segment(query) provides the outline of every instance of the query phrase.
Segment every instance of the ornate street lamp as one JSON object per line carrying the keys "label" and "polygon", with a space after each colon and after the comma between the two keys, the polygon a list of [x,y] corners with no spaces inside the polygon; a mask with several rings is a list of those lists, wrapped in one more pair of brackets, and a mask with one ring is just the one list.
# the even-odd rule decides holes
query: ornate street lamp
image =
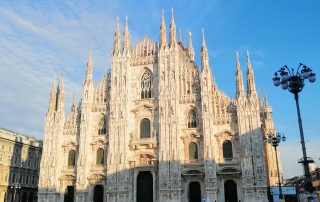
{"label": "ornate street lamp", "polygon": [[14,184],[16,185],[9,187],[12,189],[14,189],[13,201],[15,201],[16,193],[17,188],[18,189],[21,189],[21,186],[18,184]]}
{"label": "ornate street lamp", "polygon": [[277,170],[278,178],[279,194],[279,199],[283,199],[282,188],[281,186],[280,175],[278,161],[277,148],[282,140],[282,142],[285,142],[286,140],[286,138],[283,133],[278,133],[277,131],[276,135],[274,135],[268,134],[270,135],[266,138],[264,138],[268,141],[266,142],[270,144],[274,147],[276,159]]}
{"label": "ornate street lamp", "polygon": [[308,67],[301,63],[300,63],[298,68],[296,72],[292,67],[291,71],[286,65],[279,70],[274,73],[275,77],[273,78],[273,82],[275,86],[281,86],[283,90],[287,90],[294,94],[294,98],[295,98],[298,117],[299,129],[303,155],[303,159],[298,161],[304,165],[305,184],[305,188],[309,193],[313,193],[313,187],[311,183],[309,164],[315,162],[311,158],[307,157],[303,131],[301,118],[300,111],[298,95],[302,90],[305,84],[304,81],[307,79],[312,83],[316,81],[315,73]]}

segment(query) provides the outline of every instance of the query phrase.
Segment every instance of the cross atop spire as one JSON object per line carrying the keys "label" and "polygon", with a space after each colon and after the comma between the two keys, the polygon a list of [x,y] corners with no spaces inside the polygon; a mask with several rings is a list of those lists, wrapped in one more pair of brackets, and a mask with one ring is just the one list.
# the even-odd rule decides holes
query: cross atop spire
{"label": "cross atop spire", "polygon": [[172,7],[172,13],[170,27],[170,46],[174,46],[176,43],[176,28],[174,20],[174,12]]}

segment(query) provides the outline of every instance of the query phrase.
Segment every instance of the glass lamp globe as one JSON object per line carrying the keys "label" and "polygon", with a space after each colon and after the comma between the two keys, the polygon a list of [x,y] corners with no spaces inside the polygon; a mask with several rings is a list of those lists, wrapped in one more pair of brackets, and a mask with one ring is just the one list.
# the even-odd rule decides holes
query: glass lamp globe
{"label": "glass lamp globe", "polygon": [[316,81],[316,77],[314,76],[317,74],[313,73],[310,73],[309,75],[309,79],[308,80],[312,83]]}

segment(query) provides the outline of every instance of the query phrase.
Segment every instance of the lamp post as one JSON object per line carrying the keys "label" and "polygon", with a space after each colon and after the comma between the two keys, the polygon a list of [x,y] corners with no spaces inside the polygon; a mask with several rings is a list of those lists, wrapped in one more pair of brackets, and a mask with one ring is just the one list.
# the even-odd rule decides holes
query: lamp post
{"label": "lamp post", "polygon": [[278,176],[279,195],[279,199],[283,199],[282,189],[281,185],[280,174],[278,162],[277,148],[282,140],[283,143],[284,141],[285,143],[286,138],[283,133],[279,133],[277,132],[275,136],[270,134],[269,135],[267,138],[265,138],[269,144],[270,144],[274,147],[276,159],[277,172]]}
{"label": "lamp post", "polygon": [[11,189],[14,189],[13,200],[14,201],[15,201],[16,193],[17,189],[21,189],[21,186],[18,184],[13,185],[15,186],[11,186]]}
{"label": "lamp post", "polygon": [[[304,168],[305,182],[305,188],[309,193],[313,193],[313,188],[311,182],[309,164],[315,162],[311,158],[307,157],[305,143],[301,117],[299,103],[298,95],[302,90],[305,84],[304,82],[307,78],[312,84],[316,80],[315,73],[308,67],[301,63],[300,63],[296,71],[293,68],[289,69],[286,65],[275,72],[273,80],[274,85],[277,86],[281,85],[282,89],[290,92],[294,94],[296,105],[298,117],[299,129],[303,155],[303,159],[298,162],[302,163]],[[277,75],[280,74],[280,77]]]}

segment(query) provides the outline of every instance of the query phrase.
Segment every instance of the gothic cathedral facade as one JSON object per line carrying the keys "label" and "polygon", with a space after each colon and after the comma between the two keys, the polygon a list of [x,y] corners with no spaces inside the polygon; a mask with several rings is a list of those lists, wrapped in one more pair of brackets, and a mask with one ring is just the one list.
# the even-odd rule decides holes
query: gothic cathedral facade
{"label": "gothic cathedral facade", "polygon": [[43,156],[41,163],[38,202],[72,201],[83,202],[87,201],[128,202],[192,202],[209,201],[213,202],[268,201],[267,194],[268,186],[276,184],[277,176],[274,153],[270,145],[264,143],[264,137],[275,132],[270,108],[266,96],[263,102],[256,90],[254,75],[248,52],[247,57],[246,92],[237,52],[236,55],[236,98],[232,99],[222,92],[215,83],[209,62],[208,52],[203,31],[202,35],[201,65],[198,69],[194,59],[195,54],[190,31],[188,48],[176,38],[176,27],[172,11],[168,41],[165,21],[163,12],[160,29],[160,42],[156,43],[146,36],[133,47],[130,42],[130,36],[127,19],[122,37],[119,30],[119,22],[116,23],[111,69],[96,86],[93,81],[93,66],[91,50],[88,58],[82,98],[78,104],[73,102],[70,113],[65,117],[64,100],[64,78],[60,78],[57,87],[54,81],[50,98],[48,112],[45,119]]}

